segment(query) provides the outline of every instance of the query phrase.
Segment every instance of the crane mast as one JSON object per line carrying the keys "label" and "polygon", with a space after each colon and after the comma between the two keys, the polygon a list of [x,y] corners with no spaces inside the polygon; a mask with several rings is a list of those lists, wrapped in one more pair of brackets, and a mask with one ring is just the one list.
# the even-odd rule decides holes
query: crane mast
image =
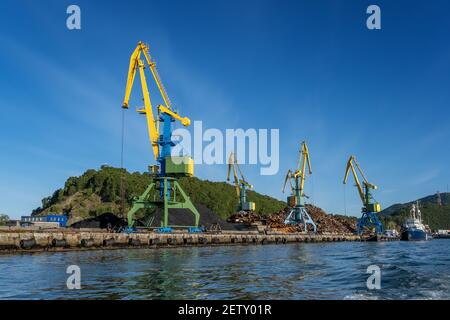
{"label": "crane mast", "polygon": [[[355,156],[352,155],[348,160],[344,177],[343,183],[346,184],[348,180],[349,173],[352,172],[359,196],[363,204],[362,211],[362,215],[357,224],[357,233],[360,234],[367,230],[375,229],[376,233],[380,234],[383,233],[383,226],[377,214],[377,213],[381,211],[381,207],[379,203],[374,201],[372,194],[372,190],[376,190],[378,187],[368,181],[363,171],[356,160]],[[362,179],[362,184],[358,176],[358,172]]]}
{"label": "crane mast", "polygon": [[288,181],[289,183],[291,191],[291,195],[287,197],[287,204],[291,209],[285,220],[285,224],[303,224],[305,233],[308,229],[308,225],[312,226],[314,232],[318,231],[316,225],[306,209],[305,204],[305,198],[307,198],[304,192],[304,188],[306,177],[306,171],[308,168],[308,174],[312,174],[311,164],[309,151],[306,142],[302,141],[301,147],[297,163],[297,167],[295,171],[288,170],[283,185],[282,192],[284,193]]}
{"label": "crane mast", "polygon": [[[134,199],[132,208],[128,211],[128,225],[130,230],[134,228],[136,222],[135,217],[136,212],[141,209],[149,209],[155,211],[159,208],[163,210],[163,217],[160,226],[157,230],[161,232],[170,232],[173,227],[187,227],[192,231],[199,231],[198,227],[200,216],[190,199],[182,189],[177,181],[178,177],[193,176],[194,168],[193,160],[187,156],[172,156],[171,151],[175,143],[172,139],[172,123],[178,121],[185,126],[190,126],[190,118],[182,117],[173,109],[169,98],[156,68],[156,64],[151,58],[148,45],[140,41],[130,57],[125,94],[122,105],[123,109],[129,109],[129,101],[136,74],[139,69],[144,106],[136,111],[146,116],[147,127],[154,158],[159,164],[150,166],[150,172],[154,179],[141,196]],[[193,226],[169,226],[169,211],[172,207],[178,209],[182,208],[190,210],[194,217]],[[157,105],[157,117],[155,117],[145,74],[145,62],[147,63],[163,101],[165,105]],[[155,215],[149,215],[146,219],[145,225],[150,228]],[[154,191],[158,194],[155,198]],[[143,54],[145,61],[141,58]]]}
{"label": "crane mast", "polygon": [[[254,187],[246,181],[242,172],[235,156],[233,152],[231,152],[228,161],[228,168],[227,181],[230,181],[230,175],[233,171],[233,180],[235,187],[237,196],[239,200],[238,211],[242,211],[247,212],[255,210],[255,203],[247,201],[247,190],[250,190]],[[237,173],[239,173],[241,178],[239,180]]]}

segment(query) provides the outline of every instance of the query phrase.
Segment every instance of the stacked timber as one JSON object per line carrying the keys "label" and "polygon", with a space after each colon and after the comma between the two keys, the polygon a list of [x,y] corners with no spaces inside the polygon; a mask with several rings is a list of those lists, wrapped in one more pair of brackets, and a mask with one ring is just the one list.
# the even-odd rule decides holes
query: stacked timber
{"label": "stacked timber", "polygon": [[[306,204],[305,208],[317,226],[317,231],[320,235],[324,233],[331,234],[353,234],[356,230],[356,219],[349,217],[332,215],[328,214],[320,208],[312,205]],[[232,214],[227,221],[233,223],[240,223],[249,225],[255,223],[262,222],[272,230],[280,232],[292,233],[293,232],[303,232],[303,226],[299,225],[286,225],[284,222],[290,210],[286,209],[278,212],[271,213],[265,216],[261,216],[254,212],[240,212]],[[309,227],[308,231],[312,231],[312,226],[307,226]]]}

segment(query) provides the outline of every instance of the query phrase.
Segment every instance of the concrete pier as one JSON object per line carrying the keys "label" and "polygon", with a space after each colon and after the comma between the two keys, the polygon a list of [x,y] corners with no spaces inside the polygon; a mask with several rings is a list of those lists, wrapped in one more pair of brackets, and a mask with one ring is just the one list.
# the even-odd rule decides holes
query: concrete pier
{"label": "concrete pier", "polygon": [[259,233],[255,231],[225,231],[218,233],[190,233],[179,231],[172,233],[143,232],[139,233],[110,233],[100,230],[75,230],[65,229],[43,230],[27,230],[23,228],[11,228],[7,229],[1,228],[0,233],[0,253],[15,252],[62,251],[103,249],[130,248],[149,248],[160,247],[193,246],[236,245],[251,245],[284,244],[299,242],[316,242],[359,241],[365,241],[360,236],[349,234],[343,235],[325,234],[279,233],[275,232]]}

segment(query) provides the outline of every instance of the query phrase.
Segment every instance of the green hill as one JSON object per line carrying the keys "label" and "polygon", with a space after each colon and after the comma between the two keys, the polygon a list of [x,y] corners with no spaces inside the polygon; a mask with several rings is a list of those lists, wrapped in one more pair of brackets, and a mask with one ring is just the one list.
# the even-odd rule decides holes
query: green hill
{"label": "green hill", "polygon": [[382,220],[388,228],[399,227],[409,215],[409,211],[413,202],[419,201],[420,207],[422,214],[422,219],[424,223],[429,225],[432,230],[443,229],[450,229],[450,193],[440,193],[441,205],[438,204],[438,198],[437,194],[424,197],[423,198],[406,203],[400,204],[395,204],[381,211],[380,216]]}
{"label": "green hill", "polygon": [[[121,192],[121,179],[123,179],[125,206],[125,213],[130,207],[134,196],[138,196],[143,192],[152,179],[148,173],[130,173],[123,169],[103,166],[100,170],[90,169],[80,176],[68,178],[63,188],[57,190],[50,196],[42,199],[42,206],[34,210],[33,215],[45,214],[50,212],[59,213],[65,213],[69,215],[69,224],[89,218],[95,217],[105,213],[112,213],[120,216]],[[203,205],[218,214],[221,218],[225,218],[236,211],[238,203],[234,186],[223,182],[214,182],[192,178],[182,178],[178,181],[195,205]],[[248,196],[250,201],[256,202],[256,212],[264,215],[270,213],[279,211],[285,208],[286,204],[276,199],[249,190]]]}

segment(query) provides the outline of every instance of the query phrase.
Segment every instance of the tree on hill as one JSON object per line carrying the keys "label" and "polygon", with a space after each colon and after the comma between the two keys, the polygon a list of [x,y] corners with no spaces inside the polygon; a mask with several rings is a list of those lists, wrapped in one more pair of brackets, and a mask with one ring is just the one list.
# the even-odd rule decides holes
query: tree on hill
{"label": "tree on hill", "polygon": [[0,212],[0,226],[5,225],[7,221],[11,220],[10,219],[8,215],[4,214],[1,214]]}
{"label": "tree on hill", "polygon": [[[438,205],[435,201],[434,196],[429,196],[419,200],[423,223],[429,225],[431,230],[446,229],[450,229],[450,204],[446,204]],[[381,212],[380,217],[385,226],[388,225],[395,226],[398,230],[401,226],[410,215],[410,210],[411,206],[415,201],[407,203],[394,205]]]}

